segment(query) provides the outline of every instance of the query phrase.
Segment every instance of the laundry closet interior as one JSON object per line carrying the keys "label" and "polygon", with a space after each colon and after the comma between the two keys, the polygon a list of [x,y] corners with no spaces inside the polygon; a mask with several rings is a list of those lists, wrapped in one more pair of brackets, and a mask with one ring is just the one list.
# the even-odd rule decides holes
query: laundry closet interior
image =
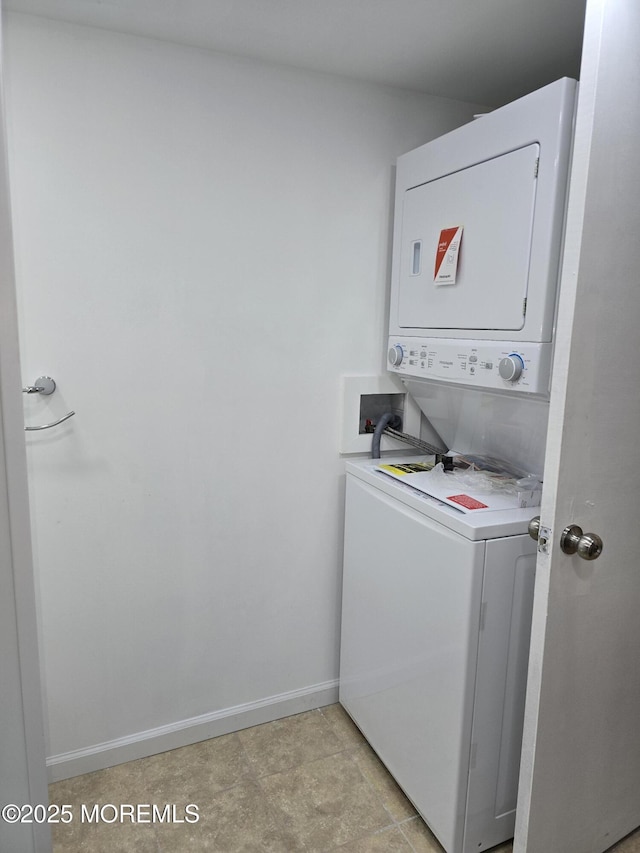
{"label": "laundry closet interior", "polygon": [[[459,353],[447,354],[451,319],[406,319],[423,310],[418,280],[423,264],[431,279],[436,255],[417,225],[406,226],[404,297],[392,296],[396,183],[406,154],[462,128],[491,120],[491,113],[558,81],[579,79],[585,2],[502,3],[491,14],[471,2],[454,11],[429,3],[345,3],[121,2],[10,0],[3,3],[4,83],[22,378],[25,426],[58,425],[25,433],[49,780],[60,780],[339,701],[346,464],[367,463],[372,437],[360,406],[374,399],[373,423],[388,404],[401,406],[403,430],[461,453],[505,455],[528,474],[542,475],[556,290],[539,306],[523,284],[513,300],[500,293],[450,305],[479,347],[464,364],[496,377],[496,387],[469,398],[472,372],[445,385],[407,371],[409,359],[423,360],[420,328],[438,325],[436,363],[459,362]],[[437,298],[446,301],[470,277],[475,223],[491,233],[480,208],[475,220],[457,221],[453,210],[428,226],[440,231],[462,225],[458,283],[439,282]],[[513,261],[512,234],[490,262],[525,280],[529,261]],[[532,175],[542,155],[528,138],[505,145]],[[540,356],[540,384],[523,393],[514,418],[505,389],[533,375]],[[509,347],[496,346],[481,313],[496,309]],[[381,452],[404,456],[419,451],[384,435]],[[523,303],[539,335],[518,336]],[[486,173],[481,180],[495,187],[512,178],[508,175]],[[56,382],[53,394],[37,390],[48,376]],[[403,350],[397,365],[388,354],[393,346]],[[554,246],[557,273],[562,226]]]}

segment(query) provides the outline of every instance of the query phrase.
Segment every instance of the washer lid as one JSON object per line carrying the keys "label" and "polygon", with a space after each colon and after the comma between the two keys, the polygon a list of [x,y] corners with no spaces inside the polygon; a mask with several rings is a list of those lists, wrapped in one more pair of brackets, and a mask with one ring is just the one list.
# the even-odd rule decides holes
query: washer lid
{"label": "washer lid", "polygon": [[417,461],[425,457],[415,456],[389,457],[379,460],[367,459],[347,462],[345,467],[347,475],[354,476],[380,491],[384,495],[395,499],[470,540],[486,540],[527,533],[528,523],[532,517],[539,514],[539,508],[495,510],[474,515],[461,512],[384,474],[376,469],[380,462],[388,463],[394,461],[402,462]]}

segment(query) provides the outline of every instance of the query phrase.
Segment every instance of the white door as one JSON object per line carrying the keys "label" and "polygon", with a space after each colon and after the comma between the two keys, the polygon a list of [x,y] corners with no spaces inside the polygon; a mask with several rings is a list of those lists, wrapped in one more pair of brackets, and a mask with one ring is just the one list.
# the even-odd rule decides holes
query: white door
{"label": "white door", "polygon": [[[14,279],[12,240],[4,127],[4,105],[1,99],[2,70],[0,66],[0,807],[47,804],[47,790],[34,589],[32,569],[22,405]],[[51,849],[50,831],[46,824],[12,822],[16,812],[10,808],[0,818],[0,850],[15,853],[45,853]],[[21,814],[27,820],[31,815],[25,809]]]}
{"label": "white door", "polygon": [[[581,80],[562,279],[541,525],[551,529],[547,553],[539,553],[538,561],[515,853],[599,853],[640,825],[640,386],[638,371],[640,356],[640,3],[636,0],[588,0]],[[559,545],[563,528],[572,523],[601,536],[605,547],[599,559],[588,561],[564,554]]]}

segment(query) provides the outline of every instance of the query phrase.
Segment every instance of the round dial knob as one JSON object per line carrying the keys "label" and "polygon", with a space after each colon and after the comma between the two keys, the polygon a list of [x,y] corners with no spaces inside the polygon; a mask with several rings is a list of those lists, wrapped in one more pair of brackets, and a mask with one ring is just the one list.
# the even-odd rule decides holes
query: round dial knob
{"label": "round dial knob", "polygon": [[500,360],[498,368],[499,374],[504,380],[515,382],[521,375],[524,369],[524,363],[522,357],[515,352]]}
{"label": "round dial knob", "polygon": [[402,362],[404,357],[404,353],[403,349],[401,345],[395,345],[390,348],[388,352],[388,359],[391,365],[395,366],[399,366]]}

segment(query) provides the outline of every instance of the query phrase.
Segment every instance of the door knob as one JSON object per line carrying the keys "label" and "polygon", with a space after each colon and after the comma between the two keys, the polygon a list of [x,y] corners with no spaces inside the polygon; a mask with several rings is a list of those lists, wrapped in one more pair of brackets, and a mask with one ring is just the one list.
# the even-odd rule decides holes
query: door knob
{"label": "door knob", "polygon": [[539,537],[540,525],[540,516],[536,516],[531,519],[528,525],[528,532],[531,538],[537,541]]}
{"label": "door knob", "polygon": [[603,543],[600,537],[593,533],[583,533],[582,528],[577,525],[569,525],[563,530],[560,541],[560,546],[562,551],[567,554],[572,555],[577,553],[582,559],[589,560],[593,560],[599,557],[603,549]]}

